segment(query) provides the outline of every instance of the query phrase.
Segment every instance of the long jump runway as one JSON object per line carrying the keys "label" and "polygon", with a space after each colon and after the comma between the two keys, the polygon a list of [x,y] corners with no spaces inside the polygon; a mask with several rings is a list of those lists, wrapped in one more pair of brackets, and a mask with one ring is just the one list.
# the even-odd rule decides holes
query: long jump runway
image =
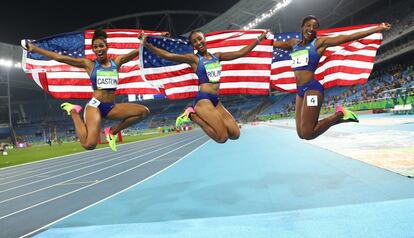
{"label": "long jump runway", "polygon": [[[414,117],[406,118],[399,123],[378,126],[378,122],[396,118],[386,115],[379,119],[361,116],[361,124],[343,124],[336,126],[316,141],[299,140],[291,123],[283,121],[243,127],[240,140],[218,144],[202,136],[201,130],[139,143],[125,145],[115,154],[102,150],[66,158],[59,163],[79,164],[78,168],[85,168],[113,158],[120,162],[140,156],[143,161],[155,160],[134,170],[138,163],[121,168],[113,174],[133,169],[128,175],[105,179],[114,176],[95,168],[88,172],[97,172],[93,178],[87,176],[62,183],[61,189],[71,189],[72,194],[58,193],[52,197],[63,196],[50,201],[46,196],[7,202],[3,202],[17,191],[10,190],[1,194],[1,228],[6,237],[27,234],[40,238],[60,237],[88,238],[95,237],[206,238],[217,237],[236,238],[301,237],[365,237],[414,237],[414,182],[412,178],[370,164],[363,160],[342,155],[338,145],[342,143],[346,148],[345,152],[357,153],[357,146],[346,145],[352,140],[363,149],[371,148],[386,127],[387,132],[382,138],[387,141],[387,145],[381,145],[383,149],[399,144],[398,153],[406,150],[405,164],[414,158],[409,152],[414,148]],[[3,170],[1,183],[14,182],[14,186],[7,187],[19,189],[18,177],[6,179],[14,174],[30,174],[24,167],[16,167],[20,173]],[[136,152],[143,148],[153,151],[167,146],[165,154],[175,149],[179,155],[156,159],[161,153],[147,157],[148,151]],[[176,160],[183,159],[142,183],[137,182],[167,167],[164,161]],[[41,168],[29,167],[31,171],[43,169],[45,173],[71,164],[44,167],[33,163]],[[114,184],[120,184],[130,188],[111,197]],[[46,179],[39,171],[39,177],[27,179],[32,182]],[[75,190],[89,185],[94,190]],[[105,197],[110,197],[89,207],[87,206]],[[22,203],[36,199],[32,205]],[[134,157],[127,154],[133,151],[137,153]],[[80,164],[93,159],[88,165]],[[65,176],[63,171],[57,171],[59,175]],[[96,179],[103,182],[94,185]],[[32,211],[31,205],[39,208]],[[114,180],[112,184],[104,182]],[[29,233],[39,228],[35,233]]]}
{"label": "long jump runway", "polygon": [[0,170],[0,237],[5,238],[19,237],[25,235],[30,235],[45,226],[55,221],[113,195],[161,171],[176,162],[207,141],[208,139],[199,129],[191,132],[122,145],[119,146],[118,152],[115,153],[108,149],[103,149],[39,162]]}

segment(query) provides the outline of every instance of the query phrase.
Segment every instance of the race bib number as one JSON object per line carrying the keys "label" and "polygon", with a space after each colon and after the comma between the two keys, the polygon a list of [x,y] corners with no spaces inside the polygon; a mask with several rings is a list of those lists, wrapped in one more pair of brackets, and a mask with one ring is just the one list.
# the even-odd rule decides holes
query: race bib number
{"label": "race bib number", "polygon": [[222,69],[221,64],[218,62],[215,62],[211,63],[205,64],[206,73],[210,83],[218,83],[220,80],[221,73]]}
{"label": "race bib number", "polygon": [[86,104],[88,105],[96,108],[100,105],[100,101],[94,98],[93,98]]}
{"label": "race bib number", "polygon": [[295,68],[303,66],[307,66],[309,61],[309,51],[306,49],[302,49],[304,50],[301,50],[294,52],[290,54],[292,59],[292,68]]}
{"label": "race bib number", "polygon": [[307,106],[318,106],[318,99],[316,95],[308,95],[307,98]]}
{"label": "race bib number", "polygon": [[113,89],[117,88],[118,84],[118,73],[116,70],[110,71],[99,71],[98,69],[97,74],[97,88],[100,89]]}

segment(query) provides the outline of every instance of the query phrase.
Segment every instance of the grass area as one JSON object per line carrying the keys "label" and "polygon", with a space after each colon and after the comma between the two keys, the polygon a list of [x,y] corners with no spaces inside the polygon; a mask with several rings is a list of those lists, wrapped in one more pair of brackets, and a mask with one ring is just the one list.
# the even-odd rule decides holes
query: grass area
{"label": "grass area", "polygon": [[[31,162],[37,161],[50,158],[86,151],[80,144],[79,142],[67,142],[60,145],[56,144],[52,144],[52,146],[45,144],[23,148],[18,149],[8,150],[8,155],[4,156],[0,154],[0,168]],[[124,136],[122,144],[163,136],[173,134],[174,132],[169,133],[158,134],[153,134],[130,136]],[[109,148],[107,144],[102,144],[97,146],[97,148]]]}

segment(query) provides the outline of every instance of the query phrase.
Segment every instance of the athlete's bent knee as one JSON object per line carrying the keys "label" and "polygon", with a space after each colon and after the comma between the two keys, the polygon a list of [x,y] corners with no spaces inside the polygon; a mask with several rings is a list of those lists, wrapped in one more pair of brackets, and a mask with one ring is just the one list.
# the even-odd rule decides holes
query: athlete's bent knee
{"label": "athlete's bent knee", "polygon": [[240,136],[240,131],[239,131],[237,132],[236,132],[231,135],[229,135],[229,139],[233,140],[237,140]]}
{"label": "athlete's bent knee", "polygon": [[94,150],[96,148],[97,144],[95,143],[86,143],[82,145],[84,149],[85,148],[87,150]]}
{"label": "athlete's bent knee", "polygon": [[213,139],[218,143],[225,143],[228,139],[229,138],[227,133],[223,133],[218,135],[214,138]]}
{"label": "athlete's bent knee", "polygon": [[148,108],[145,106],[143,106],[143,109],[137,110],[137,111],[136,115],[142,117],[146,117],[148,116],[150,112],[149,108]]}
{"label": "athlete's bent knee", "polygon": [[299,137],[302,139],[309,140],[315,139],[316,137],[313,131],[306,131],[301,133],[303,134]]}
{"label": "athlete's bent knee", "polygon": [[150,111],[151,110],[147,107],[145,107],[145,110],[144,115],[147,116],[149,115]]}
{"label": "athlete's bent knee", "polygon": [[304,139],[303,135],[302,137],[302,132],[301,134],[298,130],[297,133],[297,134],[300,139]]}
{"label": "athlete's bent knee", "polygon": [[223,138],[219,138],[215,140],[216,142],[221,144],[225,143],[228,139],[227,137]]}

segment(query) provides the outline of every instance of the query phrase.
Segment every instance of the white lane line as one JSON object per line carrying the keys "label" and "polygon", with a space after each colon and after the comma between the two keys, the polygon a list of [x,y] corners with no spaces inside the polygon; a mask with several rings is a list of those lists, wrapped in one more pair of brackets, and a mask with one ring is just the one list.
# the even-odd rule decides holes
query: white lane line
{"label": "white lane line", "polygon": [[[5,183],[0,184],[0,186],[3,185],[23,180],[30,178],[36,177],[40,175],[47,174],[58,171],[67,169],[76,166],[90,163],[92,164],[91,165],[82,167],[78,169],[73,170],[53,176],[49,176],[48,178],[34,181],[20,185],[16,186],[11,186],[13,187],[4,190],[0,190],[0,194],[1,193],[12,190],[39,182],[44,181],[48,179],[58,177],[63,175],[81,170],[87,168],[95,166],[109,162],[125,156],[128,155],[134,154],[134,153],[143,151],[148,150],[148,148],[144,148],[138,151],[133,149],[127,150],[133,152],[129,153],[122,153],[122,155],[112,159],[106,159],[108,157],[113,157],[112,153],[107,156],[98,157],[95,159],[88,160],[84,162],[57,169],[58,170],[50,170],[46,172],[19,179]],[[103,159],[105,159],[101,162],[97,163],[91,163],[91,162],[99,161]],[[165,143],[161,143],[154,145],[154,147],[158,145],[164,144]]]}
{"label": "white lane line", "polygon": [[[47,159],[40,160],[22,164],[6,167],[0,168],[0,171],[14,170],[12,171],[14,174],[16,167],[18,170],[18,167],[23,167],[34,164],[48,162],[51,160],[57,159],[61,159],[65,157],[69,157],[79,155],[77,154],[89,153],[93,153],[97,151],[108,149],[107,147],[105,148],[101,148],[90,151],[89,150],[75,153],[67,155],[64,155]],[[151,138],[139,141],[130,142],[119,145],[119,147],[122,147],[130,144],[137,143],[142,143],[153,140],[159,139],[163,139],[170,136],[177,136],[177,134],[173,134],[164,136],[161,137]]]}
{"label": "white lane line", "polygon": [[[0,178],[0,181],[2,181],[25,175],[32,173],[38,172],[46,170],[57,167],[64,166],[70,164],[76,163],[80,161],[81,160],[87,159],[91,157],[96,157],[93,155],[85,157],[77,157],[76,160],[64,161],[58,161],[62,163],[56,164],[57,163],[51,164],[48,168],[48,166],[36,168],[31,168],[27,170],[16,171],[13,175],[10,175],[3,177]],[[12,182],[27,178],[28,177],[24,177],[16,180],[13,180]],[[7,182],[0,183],[0,185],[6,184],[10,182],[11,181]]]}
{"label": "white lane line", "polygon": [[[49,176],[48,178],[37,180],[27,183],[18,186],[14,186],[10,188],[4,190],[0,190],[0,193],[6,192],[12,190],[22,187],[34,184],[40,182],[50,179],[58,177],[71,173],[79,171],[88,168],[100,165],[109,162],[134,154],[138,152],[144,151],[163,144],[164,143],[161,143],[147,148],[137,151],[134,151],[130,153],[124,153],[122,156],[111,159],[107,159],[103,158],[104,159],[102,162],[96,163],[92,163],[91,165],[82,167],[77,169],[73,170],[53,176]],[[65,169],[72,167],[73,166],[69,166],[61,169]],[[95,160],[101,160],[103,159],[99,158]],[[60,169],[53,171],[54,172],[59,171]],[[36,177],[36,175],[32,176],[30,177]],[[95,161],[94,159],[92,162]]]}
{"label": "white lane line", "polygon": [[[133,157],[132,159],[124,160],[122,162],[111,165],[92,172],[63,181],[46,187],[42,187],[42,188],[16,196],[0,201],[0,205],[6,202],[32,194],[55,187],[62,184],[93,174],[97,173],[104,170],[132,161],[136,159],[147,155],[164,149],[175,145],[183,142],[188,141],[193,139],[193,137],[191,137],[186,139],[169,145],[163,148],[158,149],[142,154],[137,157]],[[115,159],[112,160],[117,160],[123,157],[119,157]],[[159,146],[154,146],[150,148],[152,149],[153,147],[157,147]],[[9,189],[12,190],[13,188]]]}
{"label": "white lane line", "polygon": [[[208,140],[187,154],[179,160],[178,160],[170,165],[159,171],[140,181],[126,188],[107,197],[96,202],[76,211],[69,214],[63,217],[45,225],[35,230],[20,237],[21,238],[27,237],[56,223],[66,218],[76,214],[89,208],[98,204],[115,196],[135,186],[144,182],[161,173],[183,160],[200,148],[210,141],[211,140]],[[202,136],[200,139],[206,136]]]}
{"label": "white lane line", "polygon": [[[95,161],[103,159],[94,157],[91,156],[91,158],[96,158],[94,159],[84,158],[86,157],[81,158],[77,161],[73,161],[69,163],[63,164],[65,163],[59,164],[61,165],[52,166],[49,168],[44,168],[34,171],[27,171],[25,174],[29,174],[33,172],[40,172],[46,170],[48,171],[41,173],[39,173],[25,177],[2,183],[0,183],[0,186],[9,184],[32,178],[35,177],[41,177],[45,174],[49,174],[55,172],[73,167],[74,167],[85,164],[94,162]],[[59,167],[59,169],[51,170],[50,169],[56,168],[54,167]],[[20,174],[14,177],[20,176],[24,174]],[[80,163],[79,164],[79,160],[84,162]],[[67,167],[68,164],[73,164],[68,166]],[[62,166],[67,166],[65,167],[60,167]],[[13,177],[9,177],[7,178],[11,178]],[[1,190],[0,193],[2,192]]]}
{"label": "white lane line", "polygon": [[[40,160],[17,165],[6,167],[0,168],[0,171],[10,172],[7,170],[11,170],[11,173],[15,173],[15,172],[20,171],[15,169],[20,169],[18,167],[26,167],[30,165],[37,164],[45,163],[46,164],[52,160],[61,159],[65,157],[71,157],[78,158],[78,156],[76,155],[87,153],[91,153],[102,150],[106,149],[108,148],[101,148],[91,151],[84,151],[71,154],[67,155],[64,155],[47,159]],[[24,171],[25,168],[23,168]]]}
{"label": "white lane line", "polygon": [[104,179],[100,180],[100,182],[93,184],[88,185],[72,191],[44,201],[25,208],[6,215],[0,217],[0,220],[4,219],[11,216],[15,215],[28,210],[39,206],[58,199],[69,195],[85,189],[95,185],[103,182],[121,175],[135,169],[140,167],[157,159],[177,150],[181,149],[183,147],[190,145],[190,144],[203,138],[204,137],[199,137],[201,138],[196,139],[189,143],[187,143],[174,149],[156,157],[143,163],[128,169],[122,172],[113,175]]}
{"label": "white lane line", "polygon": [[87,184],[98,183],[101,181],[99,180],[93,180],[95,181],[91,181],[75,182],[69,183],[59,184],[59,186],[74,185],[83,184]]}
{"label": "white lane line", "polygon": [[[61,160],[53,161],[57,163],[49,164],[44,164],[46,165],[38,168],[32,168],[28,171],[21,170],[21,171],[15,173],[14,175],[0,178],[0,181],[12,178],[21,176],[23,175],[46,170],[49,172],[51,168],[59,167],[74,163],[75,163],[76,166],[76,163],[80,161],[86,160],[90,161],[89,158],[96,158],[96,153],[94,153],[84,157],[76,157],[69,161],[63,160]],[[26,179],[31,177],[21,177],[23,178],[15,179],[13,180],[8,182],[0,183],[0,185],[3,185]],[[105,153],[107,154],[102,155],[102,157],[109,157],[113,155],[111,154]],[[132,148],[129,149],[125,151],[120,151],[120,153],[124,153],[128,152],[132,150]],[[20,172],[24,171],[24,173]]]}
{"label": "white lane line", "polygon": [[[64,156],[54,158],[46,159],[43,160],[47,160],[54,160],[47,163],[39,163],[44,161],[42,160],[36,161],[29,163],[20,164],[18,169],[10,169],[7,171],[1,171],[1,174],[0,181],[3,180],[13,177],[17,174],[20,175],[25,174],[32,171],[37,171],[42,170],[46,168],[54,167],[67,164],[69,163],[73,163],[77,161],[81,158],[85,158],[94,157],[96,153],[90,154],[92,153],[89,153],[85,155],[81,155],[77,156],[77,154],[84,154],[82,153],[77,153],[73,154],[69,154]],[[100,148],[102,149],[98,149],[98,150],[105,149],[107,148]],[[100,151],[92,151],[95,152],[102,152]],[[4,172],[8,172],[9,173],[4,173]]]}
{"label": "white lane line", "polygon": [[[55,178],[63,175],[81,170],[105,163],[111,161],[139,152],[147,150],[153,147],[157,147],[161,145],[154,144],[152,147],[147,147],[138,151],[135,148],[131,147],[131,149],[122,152],[121,156],[118,155],[118,158],[105,160],[100,163],[90,164],[92,165],[88,166],[77,169],[61,174],[50,177],[48,179]],[[17,186],[14,186],[8,189],[2,190],[0,190],[0,193],[8,191],[22,187],[47,180],[47,179],[40,179],[42,180],[38,180],[28,183]],[[60,169],[52,171],[49,171],[45,173],[37,174],[38,175],[46,174],[50,172],[55,172],[60,170]],[[164,145],[172,142],[165,141]],[[101,160],[103,158],[102,157],[95,159],[97,160]],[[134,151],[131,153],[126,153],[124,152],[129,152],[127,151]],[[85,161],[85,163],[89,163],[91,160],[87,160],[89,161]],[[65,168],[69,168],[73,166],[67,166],[69,167],[65,167]],[[18,180],[16,180],[12,182],[16,182]],[[105,159],[106,156],[103,157]],[[95,161],[93,159],[92,162]],[[36,176],[32,176],[30,177],[34,177]]]}

